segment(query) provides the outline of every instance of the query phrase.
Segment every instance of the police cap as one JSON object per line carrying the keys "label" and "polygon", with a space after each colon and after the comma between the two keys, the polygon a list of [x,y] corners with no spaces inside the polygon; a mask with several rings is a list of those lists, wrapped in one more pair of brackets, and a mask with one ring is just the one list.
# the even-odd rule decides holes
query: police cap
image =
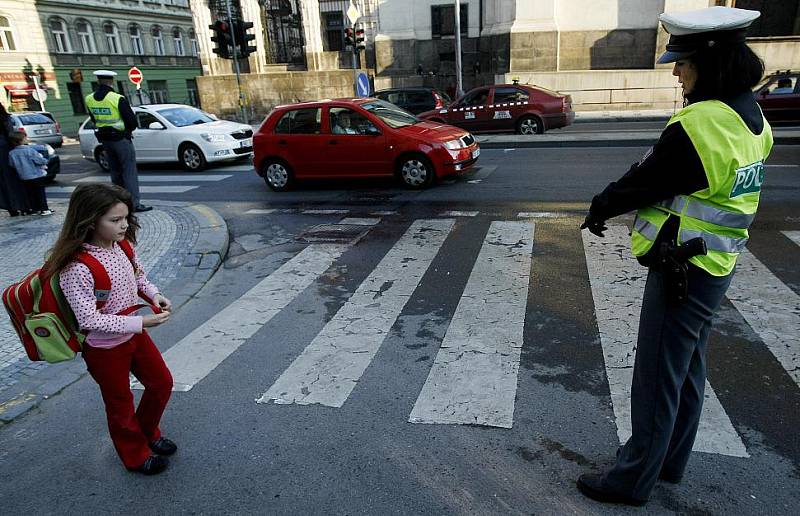
{"label": "police cap", "polygon": [[118,75],[117,72],[109,70],[97,70],[93,72],[93,74],[98,77],[106,77],[110,78]]}
{"label": "police cap", "polygon": [[657,60],[658,64],[674,62],[690,56],[703,48],[709,48],[720,45],[744,44],[747,27],[761,15],[759,11],[717,6],[697,10],[673,13],[662,13],[659,18],[665,29],[670,35],[666,48],[666,52]]}

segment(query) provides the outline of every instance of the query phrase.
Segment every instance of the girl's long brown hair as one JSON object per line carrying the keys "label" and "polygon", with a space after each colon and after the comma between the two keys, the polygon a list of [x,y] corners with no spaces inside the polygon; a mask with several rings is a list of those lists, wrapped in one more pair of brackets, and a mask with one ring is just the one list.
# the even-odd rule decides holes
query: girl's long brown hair
{"label": "girl's long brown hair", "polygon": [[106,184],[84,184],[77,187],[71,196],[65,220],[57,240],[48,253],[43,269],[45,277],[49,278],[58,273],[74,260],[77,252],[82,249],[82,244],[92,239],[94,228],[100,218],[118,203],[124,203],[128,208],[128,227],[125,238],[135,245],[136,241],[136,233],[140,227],[134,212],[131,195],[124,189],[118,186]]}

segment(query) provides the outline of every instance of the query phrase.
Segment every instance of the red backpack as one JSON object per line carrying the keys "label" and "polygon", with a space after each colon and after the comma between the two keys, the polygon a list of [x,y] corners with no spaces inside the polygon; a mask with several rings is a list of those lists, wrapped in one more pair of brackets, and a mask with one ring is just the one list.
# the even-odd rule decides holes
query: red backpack
{"label": "red backpack", "polygon": [[[59,283],[59,274],[54,274],[46,282],[41,269],[37,269],[26,276],[20,281],[9,286],[3,291],[2,299],[9,316],[30,360],[35,361],[60,362],[74,358],[81,350],[87,334],[80,330],[73,312],[62,292]],[[81,251],[74,258],[88,267],[93,277],[97,310],[101,309],[107,301],[111,288],[111,280],[103,265],[86,251]],[[148,305],[141,304],[129,307],[116,315],[127,315],[148,306],[156,313],[161,311],[141,290],[138,295],[147,301]],[[133,247],[129,241],[123,240],[118,243],[135,268]]]}

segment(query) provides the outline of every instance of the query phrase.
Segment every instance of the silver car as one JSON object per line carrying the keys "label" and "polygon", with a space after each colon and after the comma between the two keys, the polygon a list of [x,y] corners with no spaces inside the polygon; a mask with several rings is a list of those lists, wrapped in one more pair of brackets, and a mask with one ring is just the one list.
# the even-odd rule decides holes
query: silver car
{"label": "silver car", "polygon": [[42,144],[47,144],[57,148],[62,146],[63,142],[63,137],[61,132],[60,125],[54,118],[52,114],[45,112],[23,112],[19,113],[10,113],[11,118],[14,130],[21,131],[25,133],[31,143]]}

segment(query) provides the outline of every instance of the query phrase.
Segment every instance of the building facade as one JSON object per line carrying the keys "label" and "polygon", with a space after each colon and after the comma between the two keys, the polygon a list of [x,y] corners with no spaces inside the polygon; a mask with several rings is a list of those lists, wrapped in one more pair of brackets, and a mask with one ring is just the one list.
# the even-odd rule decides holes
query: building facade
{"label": "building facade", "polygon": [[[202,74],[199,57],[199,48],[188,0],[82,0],[78,3],[70,0],[41,0],[31,1],[0,0],[0,16],[8,18],[12,33],[25,34],[14,39],[18,49],[3,53],[2,68],[21,68],[7,73],[18,73],[17,78],[26,77],[19,83],[6,83],[12,76],[2,76],[7,94],[4,100],[14,110],[45,110],[53,113],[67,135],[75,135],[79,125],[88,116],[83,98],[96,86],[93,70],[108,69],[118,72],[117,89],[135,105],[141,103],[171,102],[198,105],[199,99],[195,77]],[[31,67],[46,90],[47,98],[43,106],[32,95]],[[127,78],[127,73],[133,65],[140,69],[144,78],[139,92]],[[26,65],[32,55],[40,64]]]}

